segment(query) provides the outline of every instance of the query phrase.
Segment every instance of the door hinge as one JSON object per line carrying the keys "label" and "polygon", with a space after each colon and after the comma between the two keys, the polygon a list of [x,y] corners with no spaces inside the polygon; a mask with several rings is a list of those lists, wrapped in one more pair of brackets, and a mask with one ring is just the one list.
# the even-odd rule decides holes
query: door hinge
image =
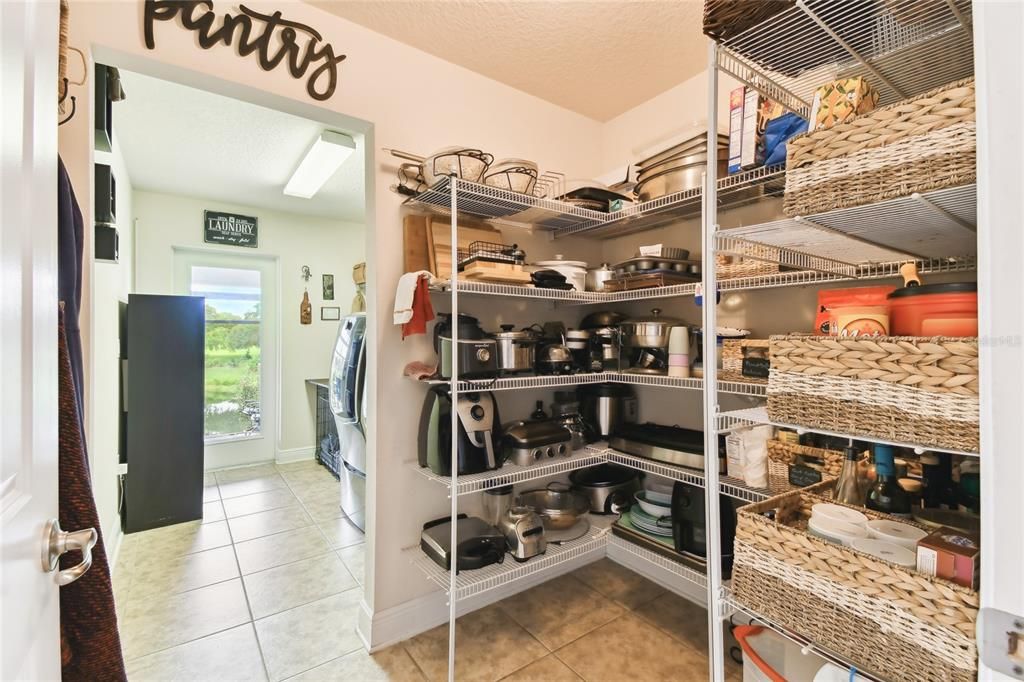
{"label": "door hinge", "polygon": [[980,658],[982,663],[989,668],[1018,679],[1024,680],[1024,616],[1019,616],[993,608],[982,608],[979,613],[978,623],[980,638]]}

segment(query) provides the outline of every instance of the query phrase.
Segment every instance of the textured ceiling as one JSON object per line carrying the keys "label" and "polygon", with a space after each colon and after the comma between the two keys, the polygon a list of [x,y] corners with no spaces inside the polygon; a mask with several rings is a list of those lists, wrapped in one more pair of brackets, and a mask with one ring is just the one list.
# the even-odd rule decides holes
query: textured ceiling
{"label": "textured ceiling", "polygon": [[599,121],[606,121],[706,69],[706,40],[701,32],[703,0],[310,0],[323,9],[456,64]]}
{"label": "textured ceiling", "polygon": [[287,212],[361,222],[364,217],[364,175],[361,139],[356,150],[312,200],[283,195],[283,188],[308,148],[324,128],[322,124],[245,102],[131,72],[121,71],[126,100],[114,104],[114,129],[134,188],[191,196]]}

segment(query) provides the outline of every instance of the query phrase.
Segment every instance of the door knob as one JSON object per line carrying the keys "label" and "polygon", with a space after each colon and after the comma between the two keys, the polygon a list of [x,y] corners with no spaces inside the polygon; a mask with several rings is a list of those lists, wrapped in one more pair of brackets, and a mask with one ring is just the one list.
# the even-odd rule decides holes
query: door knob
{"label": "door knob", "polygon": [[82,555],[82,562],[70,568],[58,571],[55,578],[58,585],[63,586],[72,583],[88,571],[92,563],[92,550],[98,539],[98,534],[94,528],[90,528],[71,532],[66,532],[61,529],[57,519],[51,519],[46,525],[43,542],[42,563],[44,572],[51,572],[55,570],[60,556],[69,551],[80,551]]}

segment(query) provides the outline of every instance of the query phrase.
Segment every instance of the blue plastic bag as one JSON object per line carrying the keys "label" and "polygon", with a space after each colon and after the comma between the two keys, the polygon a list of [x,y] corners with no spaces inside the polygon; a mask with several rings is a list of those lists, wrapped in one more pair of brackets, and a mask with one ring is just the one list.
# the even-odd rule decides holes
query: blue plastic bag
{"label": "blue plastic bag", "polygon": [[767,166],[784,163],[786,159],[786,142],[791,138],[808,130],[808,122],[797,114],[789,112],[783,115],[771,120],[766,124],[764,136],[765,158],[764,165]]}

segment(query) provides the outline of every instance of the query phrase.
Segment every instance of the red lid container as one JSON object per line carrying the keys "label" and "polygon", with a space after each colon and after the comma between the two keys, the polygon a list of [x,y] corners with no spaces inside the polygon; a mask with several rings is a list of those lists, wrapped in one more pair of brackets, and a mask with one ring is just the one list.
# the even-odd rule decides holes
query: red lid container
{"label": "red lid container", "polygon": [[890,334],[898,336],[978,336],[977,307],[977,284],[973,282],[959,282],[905,287],[895,290],[887,296],[890,310]]}

